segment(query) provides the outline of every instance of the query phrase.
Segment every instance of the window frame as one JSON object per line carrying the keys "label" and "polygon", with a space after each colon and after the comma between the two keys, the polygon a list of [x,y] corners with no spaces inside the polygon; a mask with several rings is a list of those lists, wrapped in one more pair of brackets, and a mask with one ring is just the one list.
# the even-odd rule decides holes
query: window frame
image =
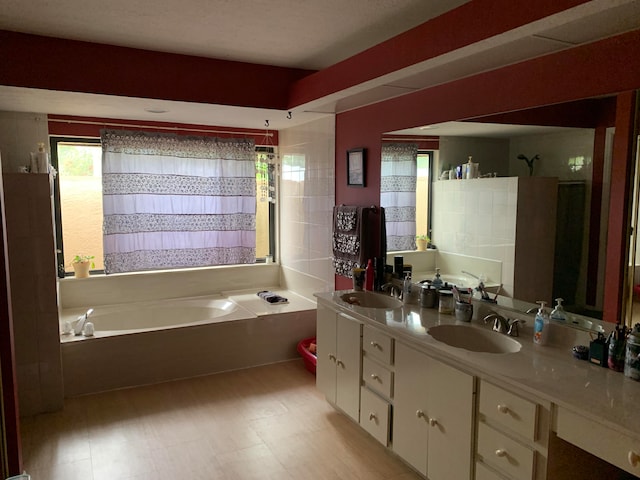
{"label": "window frame", "polygon": [[[53,183],[55,240],[56,256],[56,266],[58,278],[74,277],[74,272],[65,272],[64,255],[64,248],[60,194],[60,174],[55,176]],[[101,145],[101,139],[94,137],[72,137],[66,136],[53,135],[49,136],[50,158],[52,166],[59,172],[58,144],[63,143],[80,143]],[[275,258],[276,226],[276,206],[278,189],[277,182],[277,176],[274,170],[273,177],[273,181],[276,189],[274,193],[276,202],[269,202],[268,211],[269,231],[268,235],[269,241],[269,252],[274,262],[278,260]],[[260,153],[269,153],[275,156],[275,148],[270,146],[262,146],[256,145],[255,150],[256,155]],[[266,263],[266,257],[258,257],[255,263]],[[104,274],[104,269],[91,270],[91,273]],[[257,191],[256,193],[256,203],[257,201]],[[234,265],[225,265],[230,267]]]}

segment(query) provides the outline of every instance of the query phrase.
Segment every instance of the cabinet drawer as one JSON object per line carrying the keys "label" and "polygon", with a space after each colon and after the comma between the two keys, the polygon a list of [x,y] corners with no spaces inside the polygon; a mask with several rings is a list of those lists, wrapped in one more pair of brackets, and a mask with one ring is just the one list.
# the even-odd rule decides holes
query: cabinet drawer
{"label": "cabinet drawer", "polygon": [[390,370],[364,356],[363,361],[363,380],[368,387],[384,396],[388,398],[392,398],[393,390],[393,374]]}
{"label": "cabinet drawer", "polygon": [[496,473],[482,463],[478,462],[476,464],[476,471],[475,480],[505,480],[506,477],[504,477]]}
{"label": "cabinet drawer", "polygon": [[361,392],[360,424],[363,428],[383,445],[388,446],[389,430],[390,404],[366,388],[362,387]]}
{"label": "cabinet drawer", "polygon": [[534,459],[535,452],[531,449],[495,430],[481,422],[478,429],[478,453],[482,458],[483,462],[506,474],[515,480],[531,480],[533,475]]}
{"label": "cabinet drawer", "polygon": [[479,412],[488,419],[501,425],[507,428],[529,440],[536,440],[537,404],[506,391],[487,382],[483,381],[481,384],[479,406]]}
{"label": "cabinet drawer", "polygon": [[391,366],[393,359],[393,339],[385,334],[375,329],[365,325],[363,331],[363,349],[366,353],[366,355],[373,357],[386,364]]}
{"label": "cabinet drawer", "polygon": [[632,438],[620,433],[616,430],[574,413],[562,407],[558,407],[556,419],[557,423],[557,435],[561,438],[594,455],[636,476],[640,476],[640,440]]}

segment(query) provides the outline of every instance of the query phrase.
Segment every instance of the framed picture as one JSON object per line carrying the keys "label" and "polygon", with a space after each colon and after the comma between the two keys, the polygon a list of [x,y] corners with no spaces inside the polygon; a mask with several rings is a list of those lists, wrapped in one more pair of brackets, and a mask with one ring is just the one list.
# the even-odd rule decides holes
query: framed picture
{"label": "framed picture", "polygon": [[359,148],[357,149],[351,149],[347,151],[347,185],[352,186],[365,187],[365,148]]}

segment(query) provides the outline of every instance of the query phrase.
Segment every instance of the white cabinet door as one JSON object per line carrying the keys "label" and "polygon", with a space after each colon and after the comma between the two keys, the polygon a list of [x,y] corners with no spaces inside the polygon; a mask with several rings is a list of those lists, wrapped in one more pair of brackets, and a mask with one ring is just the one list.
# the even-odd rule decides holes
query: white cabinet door
{"label": "white cabinet door", "polygon": [[396,344],[394,413],[393,430],[393,447],[394,451],[430,480],[470,480],[473,446],[472,426],[474,381],[473,377],[397,342]]}
{"label": "white cabinet door", "polygon": [[344,314],[340,313],[337,316],[337,331],[336,348],[337,352],[336,365],[336,395],[335,402],[337,406],[355,420],[359,422],[360,401],[361,357],[361,324]]}
{"label": "white cabinet door", "polygon": [[317,309],[317,323],[316,330],[317,350],[316,383],[317,388],[325,394],[326,398],[355,420],[359,422],[360,398],[361,359],[361,324],[354,319],[344,314],[339,314],[319,303]]}
{"label": "white cabinet door", "polygon": [[331,402],[335,402],[336,394],[336,360],[337,356],[336,347],[337,330],[336,313],[332,310],[318,303],[317,308],[317,320],[316,333],[317,353],[316,376],[316,386]]}
{"label": "white cabinet door", "polygon": [[473,459],[473,438],[472,434],[474,377],[435,360],[430,359],[428,383],[429,387],[429,417],[432,421],[429,431],[428,466],[428,476],[430,480],[470,479],[472,470],[471,466]]}
{"label": "white cabinet door", "polygon": [[392,437],[393,450],[423,475],[427,475],[428,417],[428,357],[396,341],[395,366],[394,402]]}

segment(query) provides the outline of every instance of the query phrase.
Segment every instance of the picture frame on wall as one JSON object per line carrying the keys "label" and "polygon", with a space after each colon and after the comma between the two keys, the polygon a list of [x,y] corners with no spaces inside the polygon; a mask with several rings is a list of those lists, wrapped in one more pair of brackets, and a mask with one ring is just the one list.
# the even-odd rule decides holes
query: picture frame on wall
{"label": "picture frame on wall", "polygon": [[366,152],[364,148],[358,148],[354,149],[347,150],[347,186],[365,187],[366,158]]}

